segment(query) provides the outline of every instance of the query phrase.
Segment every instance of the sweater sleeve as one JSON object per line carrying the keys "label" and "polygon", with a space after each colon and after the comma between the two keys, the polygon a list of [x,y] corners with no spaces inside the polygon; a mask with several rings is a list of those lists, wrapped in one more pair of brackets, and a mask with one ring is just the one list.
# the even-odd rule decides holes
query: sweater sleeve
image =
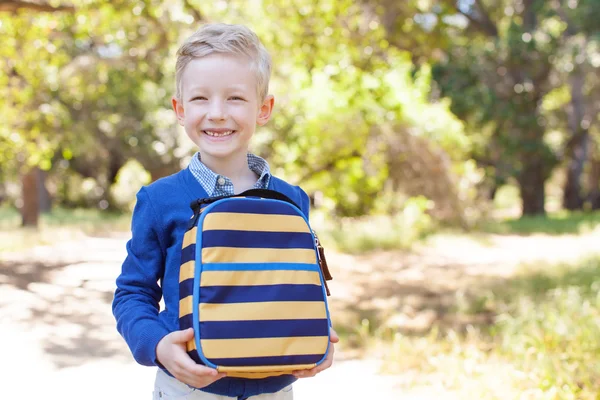
{"label": "sweater sleeve", "polygon": [[137,195],[137,200],[132,219],[132,237],[127,244],[127,256],[122,266],[122,271],[116,282],[117,287],[112,305],[113,313],[116,319],[118,332],[123,336],[131,351],[135,360],[142,365],[159,365],[156,356],[156,347],[158,343],[169,331],[159,320],[158,315],[160,308],[159,303],[162,296],[162,290],[158,283],[164,273],[164,249],[160,240],[160,228],[157,223],[157,218],[145,188],[141,188]]}

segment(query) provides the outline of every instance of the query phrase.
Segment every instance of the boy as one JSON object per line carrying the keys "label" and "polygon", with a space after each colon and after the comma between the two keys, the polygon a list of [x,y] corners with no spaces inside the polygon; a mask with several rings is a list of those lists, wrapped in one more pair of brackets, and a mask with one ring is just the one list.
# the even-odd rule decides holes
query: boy
{"label": "boy", "polygon": [[[199,149],[186,169],[142,188],[138,193],[132,220],[132,237],[127,246],[128,254],[118,278],[113,308],[118,330],[127,342],[137,362],[143,365],[158,366],[154,394],[154,399],[254,399],[292,399],[291,385],[298,377],[309,377],[331,366],[334,350],[331,344],[326,361],[309,371],[297,371],[292,374],[262,379],[229,378],[213,369],[195,363],[185,352],[185,343],[193,337],[193,329],[178,331],[178,278],[183,234],[191,215],[190,202],[198,198],[238,193],[253,188],[267,188],[284,193],[298,204],[308,218],[309,202],[305,191],[271,175],[266,161],[248,152],[249,142],[257,125],[266,125],[271,115],[275,98],[267,93],[272,64],[270,57],[255,34],[244,26],[215,24],[205,26],[193,34],[179,49],[176,67],[176,91],[172,104],[179,123]],[[159,312],[159,302],[164,296],[165,310]],[[331,343],[338,341],[337,334],[332,330]]]}

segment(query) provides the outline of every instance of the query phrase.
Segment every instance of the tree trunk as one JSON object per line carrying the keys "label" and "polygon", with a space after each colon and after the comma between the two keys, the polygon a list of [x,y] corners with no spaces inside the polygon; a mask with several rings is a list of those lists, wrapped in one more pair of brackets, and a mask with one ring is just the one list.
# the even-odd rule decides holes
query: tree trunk
{"label": "tree trunk", "polygon": [[569,210],[581,209],[584,203],[581,185],[581,179],[586,161],[588,156],[589,142],[589,134],[587,129],[583,128],[582,124],[585,118],[585,101],[583,93],[584,77],[583,72],[577,70],[571,77],[571,103],[569,111],[568,120],[569,128],[571,132],[571,138],[567,145],[567,155],[568,159],[567,172],[567,177],[564,189],[563,198],[563,207]]}
{"label": "tree trunk", "polygon": [[116,180],[118,173],[125,163],[124,158],[119,155],[115,154],[110,156],[109,159],[108,171],[107,182],[108,188],[117,182]]}
{"label": "tree trunk", "polygon": [[540,158],[529,157],[531,158],[524,160],[524,167],[518,179],[522,204],[522,216],[539,215],[545,215],[545,183],[546,179],[545,166]]}
{"label": "tree trunk", "polygon": [[172,174],[178,171],[178,165],[172,164],[161,165],[150,168],[147,168],[151,176],[151,183],[161,178]]}
{"label": "tree trunk", "polygon": [[52,200],[49,191],[48,191],[45,183],[47,175],[47,172],[37,168],[38,188],[38,192],[39,200],[38,198],[39,206],[39,210],[43,213],[51,211],[52,204]]}
{"label": "tree trunk", "polygon": [[22,198],[23,204],[21,210],[22,222],[22,226],[26,226],[37,227],[39,215],[39,202],[38,179],[38,168],[33,166],[22,178]]}
{"label": "tree trunk", "polygon": [[590,161],[589,182],[589,194],[588,198],[592,209],[595,210],[600,210],[600,158],[593,157]]}

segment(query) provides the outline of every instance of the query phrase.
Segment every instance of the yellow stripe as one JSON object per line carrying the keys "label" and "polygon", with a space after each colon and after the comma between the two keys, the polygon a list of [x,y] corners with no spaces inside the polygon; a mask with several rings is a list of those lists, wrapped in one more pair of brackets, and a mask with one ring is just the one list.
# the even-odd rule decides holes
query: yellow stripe
{"label": "yellow stripe", "polygon": [[319,272],[313,271],[287,270],[278,270],[276,271],[206,271],[202,273],[201,280],[201,286],[242,286],[265,285],[288,284],[308,284],[321,285]]}
{"label": "yellow stripe", "polygon": [[[261,379],[274,376],[279,376],[291,373],[288,371],[277,371],[273,372],[256,373],[242,372],[227,372],[228,377],[236,378],[255,379]],[[220,370],[219,368],[216,369]]]}
{"label": "yellow stripe", "polygon": [[203,230],[228,230],[251,231],[278,232],[304,232],[309,233],[310,231],[304,219],[300,216],[273,214],[275,215],[265,214],[225,213],[216,212],[210,213],[205,217],[203,224]]}
{"label": "yellow stripe", "polygon": [[195,261],[193,260],[185,263],[181,265],[180,269],[180,273],[179,282],[182,282],[187,279],[194,278]]}
{"label": "yellow stripe", "polygon": [[311,364],[285,365],[263,366],[236,366],[232,367],[224,366],[219,366],[218,369],[219,372],[231,372],[248,373],[252,374],[257,373],[282,372],[287,371],[292,371],[306,369],[310,369],[316,366],[316,364]]}
{"label": "yellow stripe", "polygon": [[200,304],[199,309],[200,321],[232,321],[255,320],[264,320],[267,315],[269,319],[275,320],[284,319],[326,319],[326,314],[325,303],[316,301],[300,301],[296,302],[291,301],[287,302],[264,302],[223,304],[205,303]]}
{"label": "yellow stripe", "polygon": [[188,352],[191,351],[196,350],[195,340],[194,338],[187,342],[186,343],[186,349]]}
{"label": "yellow stripe", "polygon": [[208,358],[238,358],[253,357],[284,356],[325,353],[329,340],[329,336],[320,336],[316,337],[301,337],[267,338],[237,339],[208,339],[200,340],[204,355]]}
{"label": "yellow stripe", "polygon": [[[228,377],[233,377],[251,379],[262,379],[267,377],[278,376],[291,373],[291,371],[303,369],[309,369],[314,368],[317,364],[307,364],[303,365],[288,366],[286,365],[280,366],[273,366],[278,369],[271,370],[271,366],[264,366],[270,370],[266,372],[261,371],[262,367],[229,367],[217,366],[217,370],[220,372],[226,372]],[[186,350],[189,352],[196,350],[195,339],[186,342]],[[255,368],[260,371],[248,371],[246,369],[254,369]]]}
{"label": "yellow stripe", "polygon": [[185,233],[183,241],[182,248],[185,248],[191,244],[196,244],[197,229],[196,225],[194,228],[190,230]]}
{"label": "yellow stripe", "polygon": [[225,263],[229,262],[234,263],[266,263],[271,262],[294,263],[316,263],[316,252],[312,249],[276,249],[254,248],[209,247],[202,249],[202,259],[203,263],[212,263],[217,262]]}
{"label": "yellow stripe", "polygon": [[193,300],[193,296],[191,295],[180,300],[179,305],[179,317],[183,317],[184,316],[192,313]]}

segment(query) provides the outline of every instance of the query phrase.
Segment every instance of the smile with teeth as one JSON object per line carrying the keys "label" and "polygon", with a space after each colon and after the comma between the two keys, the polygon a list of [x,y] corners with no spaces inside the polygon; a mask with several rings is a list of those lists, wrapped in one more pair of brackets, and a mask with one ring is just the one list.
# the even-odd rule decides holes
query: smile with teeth
{"label": "smile with teeth", "polygon": [[235,132],[234,130],[222,131],[217,132],[208,130],[204,130],[203,132],[208,135],[210,136],[217,137],[221,137],[228,136]]}

